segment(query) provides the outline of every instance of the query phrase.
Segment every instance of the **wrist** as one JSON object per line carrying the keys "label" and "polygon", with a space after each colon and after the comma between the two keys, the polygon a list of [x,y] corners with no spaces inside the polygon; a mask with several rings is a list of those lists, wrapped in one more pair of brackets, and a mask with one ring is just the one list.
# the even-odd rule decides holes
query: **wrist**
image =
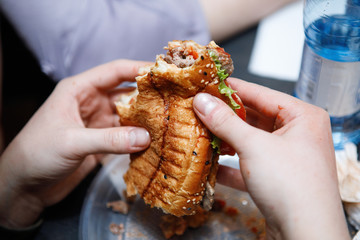
{"label": "wrist", "polygon": [[279,229],[279,234],[282,238],[280,239],[327,239],[331,240],[344,239],[350,239],[345,217],[340,200],[336,196],[332,199],[328,199],[320,202],[314,200],[302,207],[299,203],[298,207],[288,212],[288,213],[281,223]]}
{"label": "wrist", "polygon": [[0,225],[11,229],[15,229],[24,228],[29,226],[36,222],[39,218],[44,208],[42,202],[37,198],[29,193],[23,191],[21,187],[16,182],[16,180],[12,179],[7,172],[11,172],[4,169],[4,162],[0,160]]}
{"label": "wrist", "polygon": [[39,206],[37,200],[31,197],[23,196],[19,196],[17,197],[13,197],[5,199],[6,200],[0,199],[0,225],[8,228],[13,229],[25,228],[35,223],[39,218],[43,210],[43,208]]}

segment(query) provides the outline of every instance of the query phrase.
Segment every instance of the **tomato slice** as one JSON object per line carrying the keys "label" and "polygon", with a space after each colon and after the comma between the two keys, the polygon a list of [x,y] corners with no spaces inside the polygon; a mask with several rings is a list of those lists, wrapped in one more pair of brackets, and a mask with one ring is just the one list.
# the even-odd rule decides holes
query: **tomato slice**
{"label": "tomato slice", "polygon": [[220,147],[220,151],[221,155],[227,155],[234,156],[236,152],[228,143],[222,140],[221,143]]}
{"label": "tomato slice", "polygon": [[[205,89],[204,91],[214,96],[219,98],[229,105],[230,105],[230,101],[229,98],[220,93],[217,85],[208,85]],[[245,108],[239,96],[235,93],[234,94],[233,92],[232,97],[237,104],[240,105],[240,109],[235,109],[235,113],[243,120],[245,121],[246,119],[246,113]],[[220,149],[221,155],[229,155],[233,156],[236,152],[235,151],[229,144],[224,141],[221,141],[221,144]],[[230,87],[228,83],[227,83],[225,79],[225,84],[229,87]]]}
{"label": "tomato slice", "polygon": [[[241,119],[245,121],[246,119],[246,113],[245,108],[239,96],[235,93],[234,93],[231,95],[235,102],[239,105],[240,105],[240,108],[239,109],[235,109],[235,112]],[[230,87],[228,83],[226,81],[225,84],[229,87]]]}
{"label": "tomato slice", "polygon": [[188,53],[188,55],[192,55],[195,60],[196,60],[199,56],[196,50],[193,50],[195,49],[191,46],[187,46],[187,49],[186,49]]}

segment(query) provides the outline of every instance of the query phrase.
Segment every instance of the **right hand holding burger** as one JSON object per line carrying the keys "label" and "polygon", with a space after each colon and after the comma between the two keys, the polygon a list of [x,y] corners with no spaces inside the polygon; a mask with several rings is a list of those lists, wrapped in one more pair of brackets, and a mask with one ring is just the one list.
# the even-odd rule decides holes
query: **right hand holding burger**
{"label": "right hand holding burger", "polygon": [[247,108],[247,123],[242,120],[224,103],[218,99],[206,93],[201,93],[196,96],[193,103],[195,112],[212,133],[231,145],[239,155],[240,170],[223,167],[218,171],[218,182],[234,187],[247,190],[266,219],[267,227],[267,239],[350,239],[341,203],[338,187],[335,159],[329,118],[327,113],[319,108],[282,93],[250,83],[235,79],[229,79],[229,83],[240,97]]}

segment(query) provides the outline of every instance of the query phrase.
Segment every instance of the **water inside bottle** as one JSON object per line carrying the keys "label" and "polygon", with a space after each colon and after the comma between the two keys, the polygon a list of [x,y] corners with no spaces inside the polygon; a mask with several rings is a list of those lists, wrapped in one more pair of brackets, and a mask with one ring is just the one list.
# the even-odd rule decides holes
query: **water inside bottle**
{"label": "water inside bottle", "polygon": [[360,61],[360,19],[356,17],[348,15],[334,15],[322,17],[308,26],[305,31],[307,44],[319,55],[325,58],[336,61],[347,62],[351,62]]}
{"label": "water inside bottle", "polygon": [[[359,62],[359,69],[360,67],[360,18],[355,15],[352,15],[335,15],[322,17],[308,26],[305,31],[307,45],[317,54],[323,58],[347,64],[346,62]],[[341,149],[344,143],[349,141],[358,144],[360,143],[360,111],[356,110],[353,114],[340,117],[331,117],[334,144],[336,149]],[[358,89],[355,98],[356,104],[360,104],[360,89]],[[354,78],[354,83],[359,82],[360,84],[360,75]],[[353,75],[357,75],[355,71]]]}

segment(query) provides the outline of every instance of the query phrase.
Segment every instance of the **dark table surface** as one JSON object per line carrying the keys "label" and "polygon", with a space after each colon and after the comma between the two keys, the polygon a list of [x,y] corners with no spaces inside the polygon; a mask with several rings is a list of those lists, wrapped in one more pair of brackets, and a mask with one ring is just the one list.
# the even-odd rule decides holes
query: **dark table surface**
{"label": "dark table surface", "polygon": [[[5,143],[9,142],[27,121],[32,114],[40,105],[56,85],[42,73],[35,60],[23,44],[11,27],[7,24],[6,19],[2,19],[2,25],[4,69],[4,91],[3,104],[4,104],[2,121],[4,126]],[[87,190],[99,169],[96,169],[65,199],[58,204],[48,208],[43,214],[44,222],[36,236],[35,239],[39,240],[44,239],[79,239],[79,223],[81,210]],[[254,42],[256,35],[256,26],[239,35],[220,44],[226,51],[230,53],[234,62],[235,70],[232,76],[256,83],[290,94],[292,94],[294,87],[294,82],[284,81],[256,76],[248,72],[248,65]],[[19,85],[24,86],[19,90]],[[18,71],[19,67],[24,71]],[[37,78],[37,81],[30,79]],[[13,121],[13,119],[18,119],[18,121]],[[11,81],[14,79],[18,81]]]}

